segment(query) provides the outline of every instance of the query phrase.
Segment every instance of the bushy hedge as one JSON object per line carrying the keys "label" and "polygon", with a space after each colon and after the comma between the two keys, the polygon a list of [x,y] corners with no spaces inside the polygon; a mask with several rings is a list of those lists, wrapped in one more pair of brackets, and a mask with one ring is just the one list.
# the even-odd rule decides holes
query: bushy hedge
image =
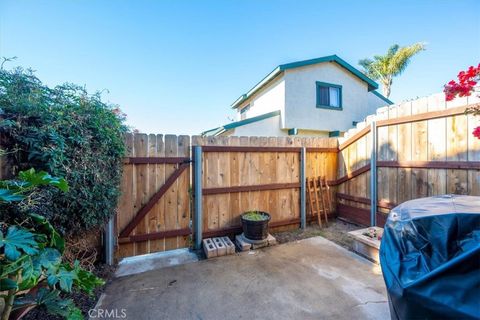
{"label": "bushy hedge", "polygon": [[[123,157],[125,150],[123,134],[128,130],[124,123],[125,118],[118,108],[102,101],[100,94],[89,95],[82,87],[70,84],[49,88],[45,85],[30,71],[18,68],[10,71],[0,69],[0,106],[1,112],[0,131],[2,135],[1,147],[6,153],[14,173],[32,167],[38,170],[44,170],[55,176],[64,177],[68,182],[70,189],[68,194],[46,188],[39,191],[40,205],[27,209],[46,216],[53,225],[65,234],[70,235],[101,226],[114,213],[118,199]],[[1,211],[2,218],[7,219],[12,215],[22,214],[10,209]]]}

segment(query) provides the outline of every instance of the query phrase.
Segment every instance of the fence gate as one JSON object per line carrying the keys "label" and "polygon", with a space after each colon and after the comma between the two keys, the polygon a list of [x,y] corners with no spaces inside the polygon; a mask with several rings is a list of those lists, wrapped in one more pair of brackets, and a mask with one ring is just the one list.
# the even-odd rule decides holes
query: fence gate
{"label": "fence gate", "polygon": [[121,186],[122,194],[119,203],[116,222],[116,234],[119,238],[115,257],[119,258],[179,248],[188,247],[191,233],[189,226],[190,218],[190,198],[189,194],[190,180],[190,136],[143,134],[126,134],[127,156],[124,162],[124,169]]}

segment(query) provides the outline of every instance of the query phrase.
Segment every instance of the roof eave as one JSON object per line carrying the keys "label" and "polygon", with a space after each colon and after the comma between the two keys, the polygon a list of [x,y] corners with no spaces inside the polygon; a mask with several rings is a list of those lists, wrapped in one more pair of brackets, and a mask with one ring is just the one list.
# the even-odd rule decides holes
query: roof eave
{"label": "roof eave", "polygon": [[280,65],[271,72],[252,88],[246,93],[242,95],[236,100],[232,104],[232,109],[238,108],[241,104],[247,100],[259,90],[266,85],[280,74],[286,70],[315,64],[325,62],[334,62],[348,71],[358,78],[366,83],[368,91],[373,91],[379,88],[379,85],[374,81],[354,67],[347,62],[336,55],[327,56],[313,59],[294,62]]}
{"label": "roof eave", "polygon": [[232,109],[234,109],[238,108],[240,104],[247,100],[249,98],[260,89],[271,81],[283,71],[282,69],[281,71],[280,66],[273,70],[265,77],[252,88],[245,94],[241,95],[236,101],[232,103]]}
{"label": "roof eave", "polygon": [[205,136],[209,133],[214,132],[210,135],[216,136],[223,133],[227,131],[238,127],[256,122],[270,118],[275,116],[279,116],[281,114],[280,110],[276,110],[278,111],[275,111],[263,114],[250,118],[230,123],[223,126],[212,129],[202,132],[201,136]]}
{"label": "roof eave", "polygon": [[379,98],[381,99],[390,105],[392,105],[395,103],[389,99],[378,92],[374,90],[372,91],[371,92]]}

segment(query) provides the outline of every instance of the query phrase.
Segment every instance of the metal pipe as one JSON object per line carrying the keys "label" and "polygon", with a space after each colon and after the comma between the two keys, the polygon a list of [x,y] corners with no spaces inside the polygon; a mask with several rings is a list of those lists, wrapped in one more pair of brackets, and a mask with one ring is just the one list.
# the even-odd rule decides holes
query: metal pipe
{"label": "metal pipe", "polygon": [[300,161],[301,165],[300,172],[300,200],[301,228],[304,229],[306,228],[306,149],[304,146],[301,150],[301,157]]}
{"label": "metal pipe", "polygon": [[202,223],[202,146],[194,146],[194,183],[194,227],[195,243],[195,247],[197,250],[201,249],[202,241],[202,232],[203,228]]}
{"label": "metal pipe", "polygon": [[106,264],[111,265],[115,264],[114,263],[114,220],[112,220],[116,217],[114,216],[109,219],[105,231],[105,260]]}
{"label": "metal pipe", "polygon": [[370,224],[372,227],[377,225],[376,224],[377,200],[377,152],[378,148],[377,129],[376,122],[372,120],[371,125],[371,144],[370,167],[370,174],[371,172],[370,180],[370,197],[371,201],[370,206],[371,206],[370,219]]}

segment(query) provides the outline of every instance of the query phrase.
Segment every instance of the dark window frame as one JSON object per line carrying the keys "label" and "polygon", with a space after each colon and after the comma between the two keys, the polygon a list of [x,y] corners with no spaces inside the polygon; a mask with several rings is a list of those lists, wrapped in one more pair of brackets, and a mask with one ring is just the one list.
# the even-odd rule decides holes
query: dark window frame
{"label": "dark window frame", "polygon": [[[316,107],[318,108],[334,110],[340,111],[343,110],[342,97],[343,93],[342,92],[342,86],[337,84],[316,81]],[[338,107],[329,105],[321,104],[320,101],[320,88],[335,88],[339,89],[339,105]]]}

